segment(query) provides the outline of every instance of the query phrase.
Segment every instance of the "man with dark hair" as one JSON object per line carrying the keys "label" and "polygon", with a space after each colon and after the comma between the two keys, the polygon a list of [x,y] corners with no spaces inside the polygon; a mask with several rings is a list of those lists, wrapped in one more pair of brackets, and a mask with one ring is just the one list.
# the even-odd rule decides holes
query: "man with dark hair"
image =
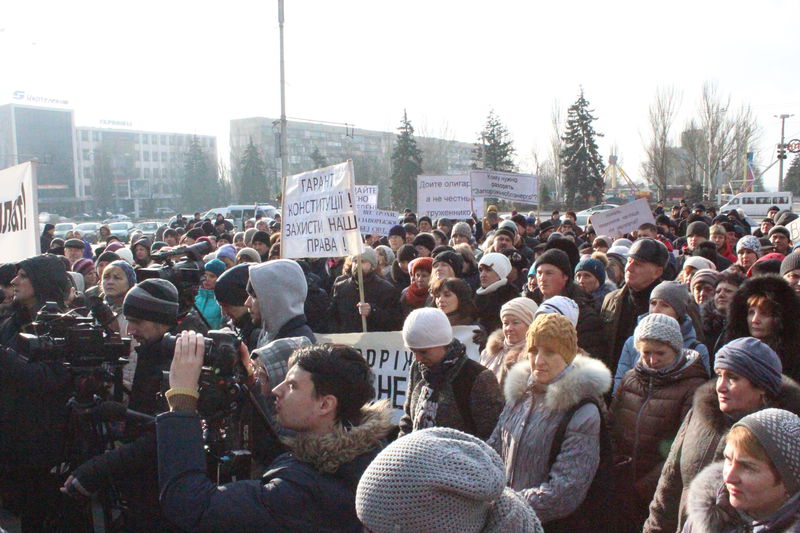
{"label": "man with dark hair", "polygon": [[[292,357],[286,378],[273,389],[277,402],[278,422],[296,433],[288,442],[291,452],[279,456],[260,480],[237,481],[219,488],[205,476],[206,464],[200,419],[196,413],[198,380],[203,360],[203,341],[199,335],[184,333],[177,343],[169,378],[171,388],[166,395],[172,412],[157,417],[159,479],[163,511],[173,523],[188,531],[363,531],[355,511],[355,490],[363,472],[380,450],[379,441],[389,434],[391,410],[385,402],[367,405],[374,397],[374,376],[364,358],[353,348],[337,345],[312,346],[297,351]],[[261,382],[262,389],[275,385]]]}

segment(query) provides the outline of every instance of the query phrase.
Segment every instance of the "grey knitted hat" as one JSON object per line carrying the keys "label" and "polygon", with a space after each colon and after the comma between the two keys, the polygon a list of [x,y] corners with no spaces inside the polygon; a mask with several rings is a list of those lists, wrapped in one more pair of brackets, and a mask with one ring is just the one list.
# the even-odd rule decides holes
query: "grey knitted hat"
{"label": "grey knitted hat", "polygon": [[412,533],[529,532],[542,533],[542,528],[532,508],[518,495],[506,486],[503,462],[494,450],[482,441],[472,436],[450,428],[437,427],[416,431],[395,441],[384,449],[365,470],[358,485],[355,504],[358,517],[367,529],[375,533]]}
{"label": "grey knitted hat", "polygon": [[793,270],[800,269],[800,251],[796,251],[791,253],[784,258],[781,263],[780,274],[782,276],[789,272]]}
{"label": "grey knitted hat", "polygon": [[667,315],[659,314],[649,314],[640,320],[634,332],[634,341],[637,343],[642,340],[653,340],[662,342],[671,346],[679,354],[683,348],[683,339],[679,323],[673,318]]}
{"label": "grey knitted hat", "polygon": [[[371,265],[374,270],[377,266],[378,260],[376,251],[371,247],[364,245],[362,254],[360,254],[361,259],[368,261]],[[357,256],[353,256],[354,259]]]}
{"label": "grey knitted hat", "polygon": [[451,231],[451,237],[458,235],[463,236],[467,238],[472,238],[473,234],[471,228],[468,223],[464,222],[457,222],[453,227]]}
{"label": "grey knitted hat", "polygon": [[754,434],[781,475],[782,480],[790,495],[796,494],[800,489],[800,418],[795,414],[785,410],[773,408],[767,408],[759,411],[743,418],[733,426],[743,426],[747,428]]}
{"label": "grey knitted hat", "polygon": [[660,299],[664,300],[675,310],[678,317],[685,317],[689,301],[689,294],[686,286],[676,281],[663,281],[656,286],[651,292],[650,299]]}

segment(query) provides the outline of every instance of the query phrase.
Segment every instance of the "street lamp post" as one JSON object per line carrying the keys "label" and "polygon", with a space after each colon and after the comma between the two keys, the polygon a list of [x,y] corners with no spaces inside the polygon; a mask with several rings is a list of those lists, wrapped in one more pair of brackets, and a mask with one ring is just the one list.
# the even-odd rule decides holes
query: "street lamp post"
{"label": "street lamp post", "polygon": [[285,107],[285,82],[284,59],[284,0],[278,0],[279,14],[278,13],[279,23],[280,45],[280,74],[281,96],[280,138],[281,168],[282,178],[286,178],[288,174],[287,132],[287,123]]}
{"label": "street lamp post", "polygon": [[784,165],[785,153],[785,120],[788,118],[793,116],[793,114],[783,114],[779,115],[773,115],[781,120],[781,133],[780,144],[778,148],[779,170],[779,176],[778,189],[779,191],[783,190]]}

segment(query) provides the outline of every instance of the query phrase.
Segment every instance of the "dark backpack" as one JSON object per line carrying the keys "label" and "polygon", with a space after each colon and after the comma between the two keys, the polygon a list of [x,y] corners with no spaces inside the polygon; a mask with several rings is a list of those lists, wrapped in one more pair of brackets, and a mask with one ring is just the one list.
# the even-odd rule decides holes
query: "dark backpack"
{"label": "dark backpack", "polygon": [[554,465],[562,447],[568,425],[577,411],[586,404],[594,404],[600,413],[601,423],[599,438],[600,454],[600,461],[594,478],[587,492],[585,499],[575,511],[569,516],[543,524],[546,533],[612,533],[614,529],[614,524],[611,517],[615,512],[614,508],[612,476],[613,462],[613,452],[609,428],[599,398],[584,398],[565,413],[557,428],[551,446],[548,464],[550,469]]}

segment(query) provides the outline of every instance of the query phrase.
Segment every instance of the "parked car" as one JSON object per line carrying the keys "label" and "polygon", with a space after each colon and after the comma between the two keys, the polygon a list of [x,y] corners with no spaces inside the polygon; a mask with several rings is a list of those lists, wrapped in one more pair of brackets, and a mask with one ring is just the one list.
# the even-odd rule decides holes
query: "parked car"
{"label": "parked car", "polygon": [[135,225],[134,228],[139,230],[143,233],[143,237],[147,238],[153,243],[156,232],[161,225],[161,223],[156,221],[147,221],[145,222],[141,222]]}
{"label": "parked car", "polygon": [[247,205],[230,205],[226,207],[213,208],[202,215],[203,219],[207,218],[213,221],[219,213],[225,217],[223,218],[232,220],[235,227],[239,228],[243,227],[243,223],[248,219],[256,216],[274,219],[276,214],[279,214],[279,210],[275,207],[270,205],[259,205],[256,211],[253,204]]}
{"label": "parked car", "polygon": [[76,228],[76,224],[71,222],[63,222],[55,224],[55,228],[54,235],[55,238],[65,239],[66,233]]}
{"label": "parked car", "polygon": [[103,224],[108,224],[114,222],[126,221],[130,221],[131,219],[127,215],[121,214],[116,214],[111,216],[104,220],[103,219]]}
{"label": "parked car", "polygon": [[112,235],[116,236],[118,238],[123,242],[128,242],[130,233],[134,226],[132,222],[126,221],[119,222],[113,222],[108,225]]}
{"label": "parked car", "polygon": [[74,229],[80,232],[82,237],[88,242],[92,244],[96,244],[97,243],[99,228],[102,224],[95,222],[88,222],[86,223],[82,223],[76,226]]}
{"label": "parked car", "polygon": [[612,204],[598,204],[600,205],[593,206],[585,210],[576,213],[576,224],[582,227],[584,227],[588,224],[588,220],[591,215],[595,213],[600,212],[618,207],[620,205]]}

